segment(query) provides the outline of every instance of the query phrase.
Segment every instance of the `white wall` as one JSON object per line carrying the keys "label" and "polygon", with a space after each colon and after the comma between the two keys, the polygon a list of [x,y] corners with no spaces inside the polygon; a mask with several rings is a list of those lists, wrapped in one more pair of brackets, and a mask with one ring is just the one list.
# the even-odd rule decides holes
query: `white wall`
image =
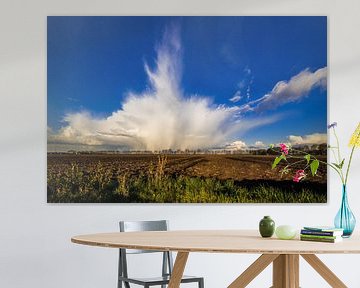
{"label": "white wall", "polygon": [[[331,174],[329,202],[325,205],[51,205],[46,203],[46,15],[53,15],[328,15],[329,27],[329,120],[339,122],[339,133],[344,146],[359,119],[360,96],[358,92],[360,84],[360,2],[356,0],[322,0],[272,1],[248,0],[202,1],[135,0],[129,1],[115,0],[92,1],[88,0],[28,1],[2,0],[0,10],[0,202],[0,287],[18,288],[61,287],[116,287],[116,250],[79,246],[70,243],[70,236],[77,234],[117,230],[117,220],[122,219],[154,219],[167,218],[172,222],[172,229],[218,229],[257,228],[258,220],[264,215],[272,215],[278,224],[289,223],[299,227],[306,223],[330,224],[338,208],[340,199],[340,184],[335,174]],[[186,272],[205,276],[207,288],[226,287],[256,256],[250,255],[192,254]],[[360,278],[357,274],[360,255],[321,256],[350,287],[360,287]],[[360,151],[357,152],[349,187],[350,201],[355,214],[360,220],[360,183],[358,177],[360,170]],[[302,261],[301,272],[301,287],[329,287]],[[271,271],[267,269],[250,287],[270,287]],[[146,264],[135,259],[135,263],[142,269]]]}

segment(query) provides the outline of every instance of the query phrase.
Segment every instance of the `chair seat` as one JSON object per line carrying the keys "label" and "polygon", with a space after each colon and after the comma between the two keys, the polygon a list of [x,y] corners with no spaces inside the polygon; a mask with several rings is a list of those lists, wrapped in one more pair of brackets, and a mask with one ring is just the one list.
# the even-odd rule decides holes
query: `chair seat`
{"label": "chair seat", "polygon": [[[170,280],[170,276],[166,276],[162,277],[158,277],[140,278],[135,277],[129,278],[123,277],[119,277],[119,280],[140,285],[145,285],[143,284],[151,285],[155,285],[168,284]],[[199,281],[203,278],[201,277],[190,276],[184,275],[182,278],[181,283],[184,283],[193,282]]]}

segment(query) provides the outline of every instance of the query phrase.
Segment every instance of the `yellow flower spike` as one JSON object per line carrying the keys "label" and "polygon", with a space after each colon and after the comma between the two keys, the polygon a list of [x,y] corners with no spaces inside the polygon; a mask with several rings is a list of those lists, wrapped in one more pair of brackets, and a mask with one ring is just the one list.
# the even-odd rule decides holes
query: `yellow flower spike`
{"label": "yellow flower spike", "polygon": [[360,147],[360,121],[356,129],[352,135],[351,140],[350,138],[349,146],[354,147],[354,146],[356,147]]}

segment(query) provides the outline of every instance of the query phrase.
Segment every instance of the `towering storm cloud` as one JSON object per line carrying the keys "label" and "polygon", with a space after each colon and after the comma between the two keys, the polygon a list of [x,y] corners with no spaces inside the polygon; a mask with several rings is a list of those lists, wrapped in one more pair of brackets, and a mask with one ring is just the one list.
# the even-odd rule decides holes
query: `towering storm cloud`
{"label": "towering storm cloud", "polygon": [[173,26],[164,33],[163,39],[156,49],[157,55],[154,69],[145,63],[145,70],[149,83],[149,89],[139,94],[129,92],[126,96],[121,108],[105,118],[96,118],[88,111],[68,114],[63,118],[65,125],[59,131],[55,132],[49,129],[48,134],[48,144],[73,144],[81,147],[85,145],[112,146],[122,147],[126,149],[137,150],[190,149],[204,149],[224,145],[235,137],[251,128],[276,121],[278,117],[257,118],[250,120],[241,119],[238,106],[214,105],[208,96],[196,95],[185,95],[180,85],[182,71],[181,66],[181,57],[182,51],[180,38],[179,27]]}

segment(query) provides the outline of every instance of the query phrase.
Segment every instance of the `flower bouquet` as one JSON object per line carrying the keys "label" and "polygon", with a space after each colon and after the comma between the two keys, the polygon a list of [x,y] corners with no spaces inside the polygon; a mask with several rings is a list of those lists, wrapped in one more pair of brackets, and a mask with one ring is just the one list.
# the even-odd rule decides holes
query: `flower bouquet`
{"label": "flower bouquet", "polygon": [[[339,176],[342,183],[342,204],[334,220],[335,227],[344,229],[344,236],[350,236],[354,229],[356,222],[355,218],[348,205],[347,192],[347,186],[350,169],[354,153],[356,147],[360,147],[360,122],[351,137],[349,142],[349,146],[351,149],[349,160],[342,157],[339,143],[339,139],[336,132],[337,123],[335,122],[327,126],[335,135],[336,142],[335,146],[328,145],[328,149],[332,152],[335,162],[328,163],[328,162],[319,160],[316,155],[294,148],[289,144],[283,143],[279,144],[279,155],[273,160],[272,169],[278,167],[279,163],[285,162],[285,166],[279,170],[283,174],[293,173],[293,182],[299,182],[311,176],[315,178],[320,165],[326,165],[332,168]],[[303,165],[302,169],[293,169],[300,166]],[[271,145],[272,150],[275,145]],[[291,161],[288,159],[296,159]]]}

